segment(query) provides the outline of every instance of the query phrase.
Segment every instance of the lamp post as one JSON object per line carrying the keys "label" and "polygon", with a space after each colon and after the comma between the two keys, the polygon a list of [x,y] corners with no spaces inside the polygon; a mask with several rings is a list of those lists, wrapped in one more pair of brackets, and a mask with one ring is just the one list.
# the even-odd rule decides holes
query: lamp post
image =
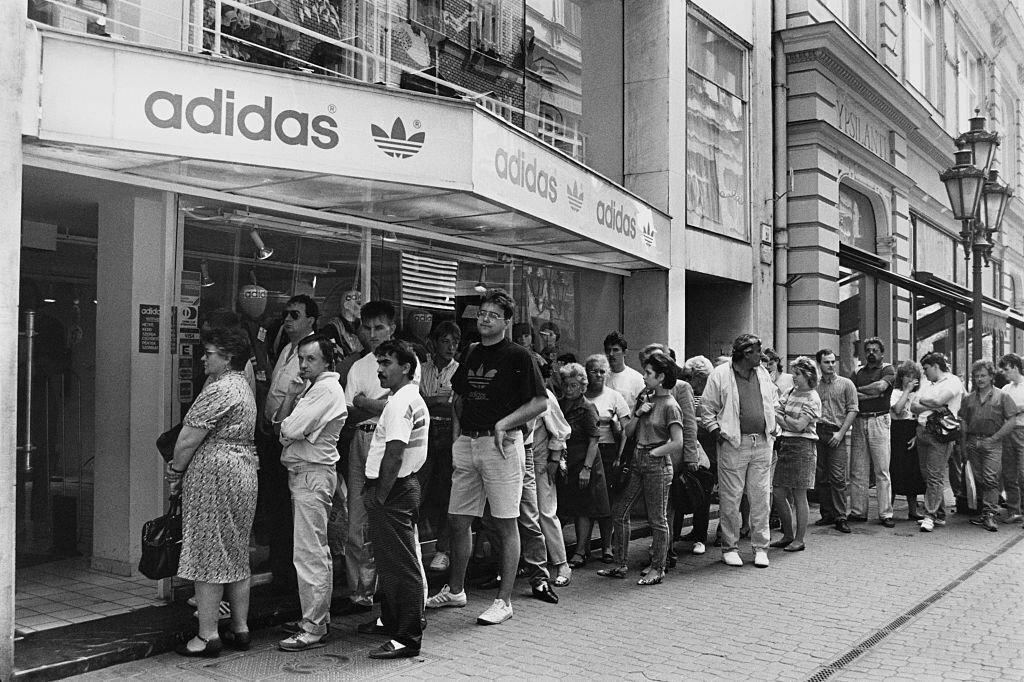
{"label": "lamp post", "polygon": [[977,109],[976,116],[970,119],[970,129],[958,137],[953,166],[940,174],[940,179],[945,185],[954,217],[963,224],[959,237],[968,261],[974,255],[972,272],[973,282],[972,305],[972,362],[982,358],[983,319],[982,265],[988,265],[994,242],[994,235],[999,230],[1012,190],[999,181],[998,172],[990,168],[999,140],[998,133],[986,131],[984,118]]}

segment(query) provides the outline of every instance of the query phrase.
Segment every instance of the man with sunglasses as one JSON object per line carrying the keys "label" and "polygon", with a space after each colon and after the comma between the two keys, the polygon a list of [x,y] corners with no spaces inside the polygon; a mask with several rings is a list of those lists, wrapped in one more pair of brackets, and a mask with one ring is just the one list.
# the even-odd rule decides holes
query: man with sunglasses
{"label": "man with sunglasses", "polygon": [[[291,590],[296,584],[296,575],[292,560],[293,550],[293,527],[291,513],[291,495],[288,485],[288,472],[281,464],[282,447],[275,434],[272,438],[261,439],[260,495],[269,524],[269,562],[276,587]],[[290,385],[301,380],[298,353],[300,341],[314,332],[319,312],[316,302],[308,295],[300,294],[289,299],[283,312],[282,334],[288,341],[281,349],[272,372],[267,396],[263,411],[265,433],[270,433],[275,417],[288,395]]]}

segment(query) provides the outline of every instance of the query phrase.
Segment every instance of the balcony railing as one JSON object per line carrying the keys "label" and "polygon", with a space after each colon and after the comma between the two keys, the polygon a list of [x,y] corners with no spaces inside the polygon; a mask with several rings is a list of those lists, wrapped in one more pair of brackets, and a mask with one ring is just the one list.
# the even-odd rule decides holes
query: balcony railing
{"label": "balcony railing", "polygon": [[585,160],[585,135],[556,125],[534,112],[510,105],[488,92],[478,92],[436,75],[436,67],[416,69],[392,59],[392,23],[408,21],[405,2],[363,0],[346,5],[346,16],[340,16],[334,4],[324,0],[28,0],[28,17],[39,23],[108,40],[119,40],[165,49],[216,56],[242,62],[314,73],[346,80],[373,83],[396,88],[413,79],[434,84],[432,91],[470,100],[581,162]]}

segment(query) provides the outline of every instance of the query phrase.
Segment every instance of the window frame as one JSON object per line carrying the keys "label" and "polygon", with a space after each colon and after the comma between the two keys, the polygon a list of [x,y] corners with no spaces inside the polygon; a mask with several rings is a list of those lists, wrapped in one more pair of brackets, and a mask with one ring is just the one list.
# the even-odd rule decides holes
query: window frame
{"label": "window frame", "polygon": [[[941,10],[935,0],[906,0],[904,15],[905,19],[904,43],[905,63],[905,81],[933,105],[937,103],[940,95],[938,84],[939,62],[938,46],[941,33]],[[924,8],[930,8],[931,24],[929,28]],[[915,35],[919,40],[919,44],[914,44]],[[919,9],[921,13],[916,13],[914,9]],[[920,73],[915,67],[919,65]]]}

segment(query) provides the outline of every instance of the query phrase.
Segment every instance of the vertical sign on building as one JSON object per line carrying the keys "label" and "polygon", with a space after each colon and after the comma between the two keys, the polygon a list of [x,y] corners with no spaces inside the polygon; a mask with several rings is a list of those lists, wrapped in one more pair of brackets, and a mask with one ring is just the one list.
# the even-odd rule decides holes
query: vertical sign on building
{"label": "vertical sign on building", "polygon": [[139,326],[138,333],[140,353],[159,353],[160,306],[152,304],[141,304],[139,310]]}

